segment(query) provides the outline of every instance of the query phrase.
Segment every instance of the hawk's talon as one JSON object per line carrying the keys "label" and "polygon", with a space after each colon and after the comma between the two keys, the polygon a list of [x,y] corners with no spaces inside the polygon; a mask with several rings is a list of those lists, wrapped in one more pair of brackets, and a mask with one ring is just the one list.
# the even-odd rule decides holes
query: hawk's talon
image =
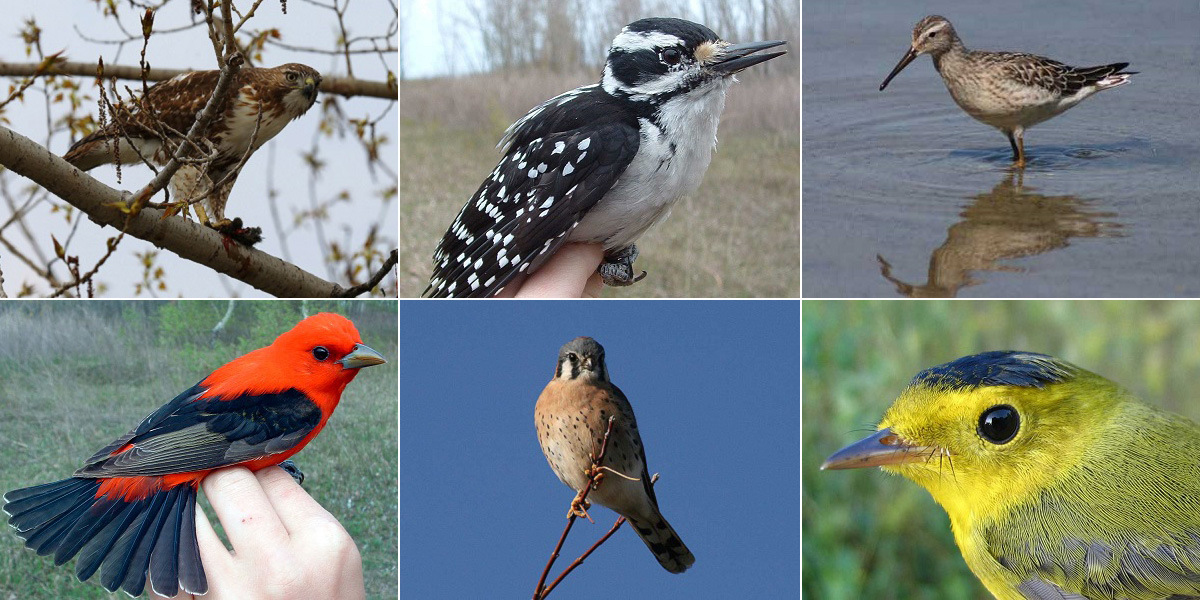
{"label": "hawk's talon", "polygon": [[223,218],[216,223],[208,223],[209,227],[215,230],[219,233],[247,247],[251,247],[263,240],[262,229],[258,227],[246,227],[240,218],[236,218],[232,220]]}
{"label": "hawk's talon", "polygon": [[646,275],[645,271],[635,275],[633,264],[640,253],[635,245],[631,245],[611,255],[606,255],[603,262],[597,270],[606,285],[616,287],[628,286],[642,280]]}

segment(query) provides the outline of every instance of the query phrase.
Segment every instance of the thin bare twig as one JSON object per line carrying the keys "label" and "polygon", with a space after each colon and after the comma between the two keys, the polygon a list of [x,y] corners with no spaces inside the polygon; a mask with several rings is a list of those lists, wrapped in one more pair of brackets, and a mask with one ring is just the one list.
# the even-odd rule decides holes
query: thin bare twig
{"label": "thin bare twig", "polygon": [[389,257],[378,271],[365,283],[347,289],[342,295],[342,297],[353,298],[371,290],[380,283],[383,279],[396,265],[398,261],[398,249],[393,249]]}
{"label": "thin bare twig", "polygon": [[[604,535],[565,569],[544,591],[541,598],[545,598],[567,575],[580,565],[597,549],[611,537],[627,520],[624,516],[620,516],[608,532]],[[659,476],[657,472],[650,480],[651,486],[658,480]]]}
{"label": "thin bare twig", "polygon": [[[593,461],[588,473],[589,477],[589,484],[579,491],[572,503],[572,509],[577,505],[583,506],[589,493],[596,484],[594,474],[598,472],[607,449],[608,443],[615,421],[615,416],[610,416],[602,441],[600,449]],[[560,554],[561,549],[578,515],[572,510],[568,517],[567,523],[540,577],[533,596],[533,600],[543,600],[550,591],[544,588],[545,581],[549,573]],[[561,579],[561,575],[554,583],[555,585]]]}

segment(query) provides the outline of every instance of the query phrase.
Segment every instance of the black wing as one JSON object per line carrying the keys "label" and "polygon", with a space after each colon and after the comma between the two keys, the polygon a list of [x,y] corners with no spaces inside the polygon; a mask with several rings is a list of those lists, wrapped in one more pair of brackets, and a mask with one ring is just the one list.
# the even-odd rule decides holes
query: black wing
{"label": "black wing", "polygon": [[597,85],[579,88],[543,103],[509,128],[501,142],[504,147],[504,158],[462,209],[434,252],[435,269],[424,295],[431,297],[484,297],[493,295],[519,275],[533,273],[563,242],[591,207],[606,194],[631,162],[640,144],[638,120]]}
{"label": "black wing", "polygon": [[206,390],[197,384],[147,417],[134,429],[96,453],[74,474],[79,477],[151,476],[218,468],[248,461],[289,450],[317,427],[321,419],[320,410],[306,395],[294,389],[272,394],[242,396],[229,400],[197,399]]}

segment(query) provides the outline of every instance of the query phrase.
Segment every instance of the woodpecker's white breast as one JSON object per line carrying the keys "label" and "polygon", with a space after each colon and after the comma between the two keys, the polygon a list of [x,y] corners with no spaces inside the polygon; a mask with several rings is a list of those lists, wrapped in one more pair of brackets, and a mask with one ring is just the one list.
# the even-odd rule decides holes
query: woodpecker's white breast
{"label": "woodpecker's white breast", "polygon": [[666,217],[674,203],[698,188],[709,165],[716,142],[716,133],[725,101],[725,92],[732,81],[729,77],[712,81],[702,88],[676,96],[659,107],[657,122],[648,118],[640,118],[640,144],[637,154],[613,188],[585,216],[568,238],[569,242],[603,242],[606,250],[625,248],[633,244],[651,226]]}

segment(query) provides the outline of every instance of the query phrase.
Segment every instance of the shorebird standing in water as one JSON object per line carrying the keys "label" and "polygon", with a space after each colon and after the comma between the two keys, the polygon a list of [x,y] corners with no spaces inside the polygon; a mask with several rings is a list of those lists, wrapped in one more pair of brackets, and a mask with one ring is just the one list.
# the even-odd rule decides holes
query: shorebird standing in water
{"label": "shorebird standing in water", "polygon": [[1092,67],[1074,67],[1043,57],[1027,53],[972,51],[966,49],[950,22],[942,16],[931,15],[924,18],[914,27],[911,47],[879,87],[881,92],[894,77],[920,54],[929,54],[953,99],[970,116],[1005,133],[1012,147],[1014,166],[1025,167],[1023,135],[1025,129],[1058,115],[1099,91],[1125,84],[1135,72],[1122,71],[1130,64],[1124,62]]}

